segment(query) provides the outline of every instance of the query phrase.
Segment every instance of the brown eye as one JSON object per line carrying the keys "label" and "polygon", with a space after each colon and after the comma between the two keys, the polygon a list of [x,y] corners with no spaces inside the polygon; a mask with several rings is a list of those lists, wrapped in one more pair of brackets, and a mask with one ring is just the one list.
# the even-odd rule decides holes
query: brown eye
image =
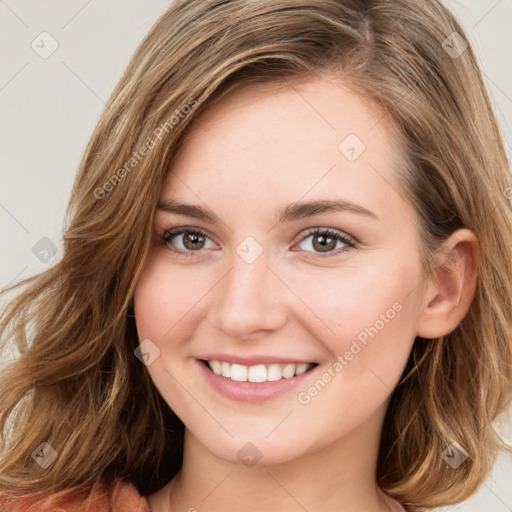
{"label": "brown eye", "polygon": [[350,237],[341,232],[330,229],[316,228],[306,234],[308,235],[301,240],[302,245],[306,240],[312,240],[308,245],[314,250],[310,251],[303,247],[302,250],[309,253],[308,257],[317,257],[321,258],[326,257],[335,256],[355,246],[355,241]]}
{"label": "brown eye", "polygon": [[332,237],[327,236],[323,234],[318,235],[314,235],[312,244],[315,249],[321,252],[327,252],[336,248],[336,239]]}
{"label": "brown eye", "polygon": [[187,248],[192,250],[200,248],[204,242],[204,237],[200,234],[191,232],[187,232],[186,234],[185,232],[183,239],[183,243]]}
{"label": "brown eye", "polygon": [[173,252],[180,253],[187,255],[194,252],[197,252],[208,247],[205,247],[206,243],[211,238],[205,233],[197,229],[181,228],[176,230],[168,231],[162,236],[163,243],[165,243]]}

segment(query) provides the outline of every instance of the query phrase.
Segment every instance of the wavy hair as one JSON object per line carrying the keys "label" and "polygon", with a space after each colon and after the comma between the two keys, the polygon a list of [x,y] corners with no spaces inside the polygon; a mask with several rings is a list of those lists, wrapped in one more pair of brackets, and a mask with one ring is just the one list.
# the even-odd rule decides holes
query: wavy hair
{"label": "wavy hair", "polygon": [[[1,312],[0,327],[2,353],[15,346],[20,355],[6,366],[0,378],[0,496],[64,494],[106,478],[121,478],[134,484],[141,493],[150,494],[172,478],[182,465],[184,426],[161,396],[134,353],[138,343],[132,310],[134,289],[152,243],[153,218],[162,183],[196,116],[237,88],[264,85],[284,86],[323,76],[334,77],[386,113],[403,142],[403,167],[399,173],[401,189],[417,212],[425,275],[434,270],[433,256],[452,232],[465,226],[477,235],[480,247],[477,287],[470,309],[455,330],[435,340],[416,339],[402,377],[392,396],[385,420],[379,452],[377,482],[384,491],[416,511],[461,502],[476,492],[492,467],[500,450],[508,449],[494,429],[493,422],[504,411],[512,395],[512,240],[511,177],[502,135],[471,45],[464,50],[466,35],[454,16],[437,0],[175,0],[161,16],[139,46],[110,97],[81,160],[66,213],[63,258],[43,272],[8,287],[2,293],[23,287]],[[456,471],[443,462],[442,453],[450,442],[457,442],[469,455]],[[44,470],[30,456],[43,441],[58,451],[58,458]]]}

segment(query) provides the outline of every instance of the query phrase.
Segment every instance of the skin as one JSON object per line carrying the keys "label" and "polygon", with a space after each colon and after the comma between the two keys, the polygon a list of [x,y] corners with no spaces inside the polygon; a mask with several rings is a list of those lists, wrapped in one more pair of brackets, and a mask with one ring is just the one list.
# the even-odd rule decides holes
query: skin
{"label": "skin", "polygon": [[[433,339],[454,329],[466,313],[475,291],[478,246],[474,234],[466,229],[455,232],[445,245],[453,257],[453,269],[425,275],[420,261],[418,224],[414,208],[400,195],[395,172],[401,153],[390,126],[379,110],[343,86],[324,78],[275,90],[266,87],[236,91],[197,118],[192,131],[162,187],[160,198],[207,206],[219,216],[220,223],[159,211],[155,214],[155,237],[180,226],[202,229],[209,236],[195,245],[183,245],[186,235],[177,235],[168,245],[155,243],[135,290],[135,314],[139,340],[150,339],[161,353],[147,368],[157,389],[186,426],[183,468],[169,484],[147,498],[153,512],[227,510],[262,511],[339,511],[342,503],[344,512],[400,510],[398,505],[379,491],[375,477],[379,440],[392,391],[399,382],[416,336]],[[299,388],[262,403],[242,403],[226,398],[210,387],[198,369],[197,356],[213,351],[233,354],[291,356],[320,364]],[[307,405],[299,402],[297,395],[315,383],[351,345],[360,333],[373,324],[397,302],[401,308]],[[277,212],[286,205],[300,201],[344,198],[372,210],[378,219],[343,210],[276,224]],[[306,231],[315,227],[335,229],[356,239],[356,245],[340,252],[342,241],[329,243],[327,255]],[[337,147],[348,134],[356,134],[367,148],[355,161],[349,161]],[[240,257],[235,248],[249,235],[264,249],[252,264]],[[249,441],[262,453],[255,466],[245,465],[236,454]],[[188,257],[171,252],[171,247],[192,254]]]}

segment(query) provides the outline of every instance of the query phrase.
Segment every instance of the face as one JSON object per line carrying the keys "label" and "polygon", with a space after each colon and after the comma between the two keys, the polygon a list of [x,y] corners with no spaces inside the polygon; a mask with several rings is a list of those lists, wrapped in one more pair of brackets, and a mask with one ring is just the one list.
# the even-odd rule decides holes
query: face
{"label": "face", "polygon": [[[154,227],[156,242],[135,289],[135,316],[139,339],[151,354],[147,368],[159,392],[192,434],[214,457],[240,463],[244,454],[262,458],[260,462],[270,464],[292,460],[344,441],[355,431],[381,424],[392,391],[400,379],[415,338],[421,298],[422,269],[414,210],[399,194],[396,171],[401,154],[382,113],[338,83],[317,79],[306,84],[277,90],[266,88],[237,91],[196,119],[195,126],[162,186]],[[178,202],[196,208],[177,207]]]}

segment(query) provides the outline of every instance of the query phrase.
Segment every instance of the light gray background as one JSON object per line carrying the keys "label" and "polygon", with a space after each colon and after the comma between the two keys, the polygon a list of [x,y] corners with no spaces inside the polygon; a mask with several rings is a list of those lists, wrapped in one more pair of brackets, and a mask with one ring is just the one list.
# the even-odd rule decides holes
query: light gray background
{"label": "light gray background", "polygon": [[[0,231],[2,243],[0,275],[0,287],[47,268],[61,253],[61,234],[65,209],[78,163],[106,101],[136,47],[152,25],[169,4],[169,0],[45,0],[0,0],[0,44],[2,59],[0,74]],[[461,21],[478,56],[506,137],[509,160],[511,155],[512,85],[512,0],[445,0],[446,4]],[[473,498],[458,506],[445,509],[469,512],[512,512],[512,457],[503,455],[499,460],[492,475]],[[37,44],[43,31],[47,31],[59,43],[56,51],[45,60],[30,46],[33,41]],[[48,261],[41,261],[44,256],[40,249],[38,258],[32,251],[34,246],[47,250],[43,237],[49,238],[55,246],[56,253],[47,252]],[[512,420],[508,419],[498,428],[507,443],[512,444]],[[46,39],[45,48],[50,48],[51,39]]]}

